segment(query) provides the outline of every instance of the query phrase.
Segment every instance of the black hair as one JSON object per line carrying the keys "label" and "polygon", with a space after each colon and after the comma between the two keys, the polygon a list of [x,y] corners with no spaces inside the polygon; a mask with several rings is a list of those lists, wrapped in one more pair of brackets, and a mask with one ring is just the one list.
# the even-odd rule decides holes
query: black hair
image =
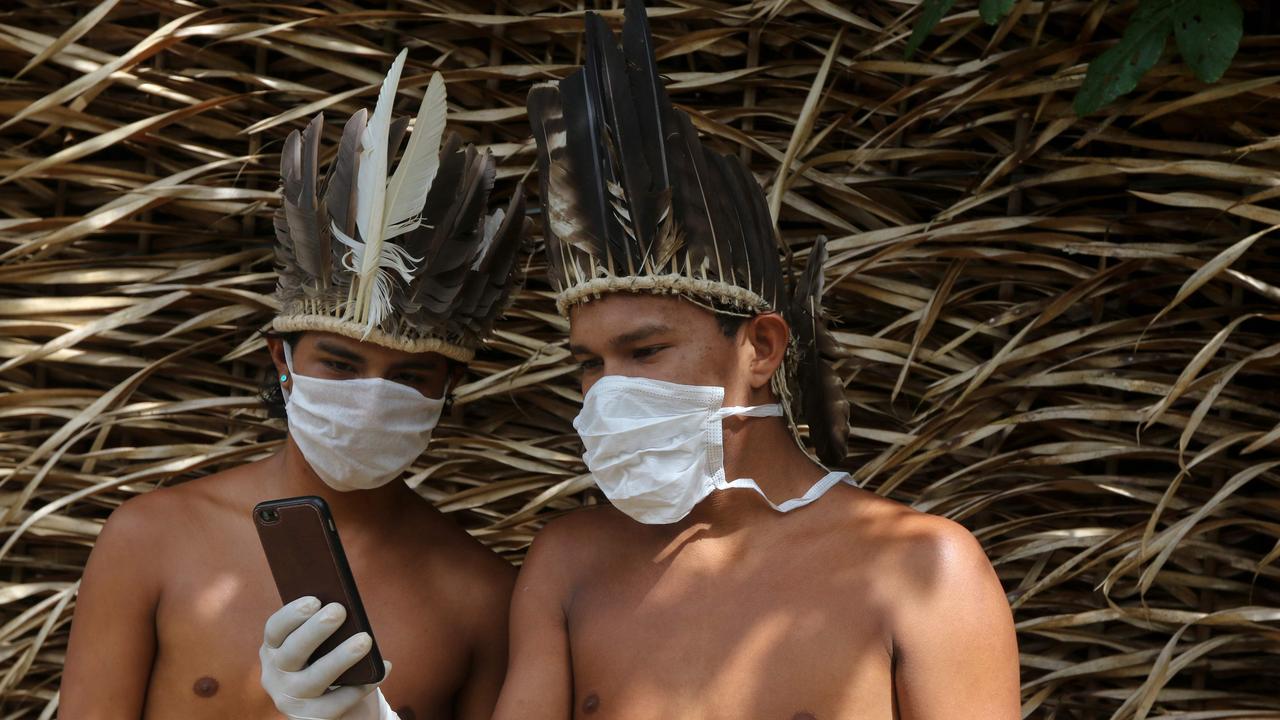
{"label": "black hair", "polygon": [[756,313],[745,313],[741,310],[723,301],[713,301],[708,308],[712,311],[724,336],[728,338],[734,338],[746,321],[755,316]]}
{"label": "black hair", "polygon": [[749,316],[734,313],[722,312],[715,312],[716,319],[721,331],[725,337],[730,338],[735,337]]}

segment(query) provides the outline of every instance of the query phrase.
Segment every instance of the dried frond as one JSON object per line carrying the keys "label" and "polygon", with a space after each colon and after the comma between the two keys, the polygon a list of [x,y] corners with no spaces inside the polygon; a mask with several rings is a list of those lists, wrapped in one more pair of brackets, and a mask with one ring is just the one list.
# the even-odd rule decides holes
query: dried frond
{"label": "dried frond", "polygon": [[[1280,712],[1280,283],[1280,18],[1272,3],[1244,2],[1248,32],[1226,76],[1209,87],[1173,64],[1158,64],[1129,96],[1084,119],[1070,105],[1100,38],[1115,38],[1132,3],[1021,2],[994,28],[979,21],[977,0],[958,1],[910,61],[903,60],[913,3],[758,0],[740,5],[693,0],[651,9],[658,61],[673,100],[718,151],[738,153],[773,197],[793,268],[803,268],[816,236],[828,236],[825,292],[837,369],[853,413],[847,466],[865,487],[964,523],[982,541],[1006,586],[1019,628],[1026,717],[1093,719],[1276,717]],[[463,14],[459,3],[413,0],[362,10],[340,0],[295,4],[16,2],[0,10],[0,147],[0,558],[8,577],[0,590],[1,689],[7,718],[51,716],[80,569],[106,514],[130,497],[272,453],[283,435],[255,398],[268,361],[257,332],[273,315],[272,213],[283,138],[323,111],[327,148],[336,147],[341,118],[371,103],[395,49],[413,47],[398,101],[411,110],[436,69],[448,83],[451,125],[500,158],[496,195],[505,196],[534,161],[524,100],[533,83],[562,77],[581,59],[581,13],[571,4],[513,0]],[[546,518],[595,500],[570,422],[582,399],[540,257],[491,344],[472,364],[458,406],[412,474],[417,490],[514,561]]]}

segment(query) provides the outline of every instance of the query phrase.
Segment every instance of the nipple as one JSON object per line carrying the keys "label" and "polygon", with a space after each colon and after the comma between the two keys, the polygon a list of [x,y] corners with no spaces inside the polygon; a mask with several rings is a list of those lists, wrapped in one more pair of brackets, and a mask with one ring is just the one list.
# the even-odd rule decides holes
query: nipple
{"label": "nipple", "polygon": [[193,685],[192,690],[195,695],[202,698],[210,698],[217,694],[220,686],[218,681],[214,678],[209,676],[201,676]]}

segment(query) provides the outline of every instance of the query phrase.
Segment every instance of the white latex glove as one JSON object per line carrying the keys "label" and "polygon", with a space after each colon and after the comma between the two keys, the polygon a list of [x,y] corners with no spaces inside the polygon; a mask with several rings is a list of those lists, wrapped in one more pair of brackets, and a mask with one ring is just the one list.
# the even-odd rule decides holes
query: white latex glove
{"label": "white latex glove", "polygon": [[[399,720],[375,684],[330,688],[339,676],[369,652],[373,642],[367,633],[357,633],[307,667],[307,659],[344,621],[347,611],[335,602],[323,608],[315,597],[304,597],[287,604],[268,618],[260,651],[262,685],[280,712],[293,720]],[[389,673],[391,663],[385,663]]]}

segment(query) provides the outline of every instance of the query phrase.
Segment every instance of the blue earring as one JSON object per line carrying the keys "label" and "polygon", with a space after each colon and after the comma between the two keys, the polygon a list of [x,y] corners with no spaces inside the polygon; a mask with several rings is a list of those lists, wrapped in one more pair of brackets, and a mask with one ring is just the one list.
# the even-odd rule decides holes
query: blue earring
{"label": "blue earring", "polygon": [[288,375],[286,374],[281,374],[280,377],[280,382],[283,383],[287,381],[288,379]]}

